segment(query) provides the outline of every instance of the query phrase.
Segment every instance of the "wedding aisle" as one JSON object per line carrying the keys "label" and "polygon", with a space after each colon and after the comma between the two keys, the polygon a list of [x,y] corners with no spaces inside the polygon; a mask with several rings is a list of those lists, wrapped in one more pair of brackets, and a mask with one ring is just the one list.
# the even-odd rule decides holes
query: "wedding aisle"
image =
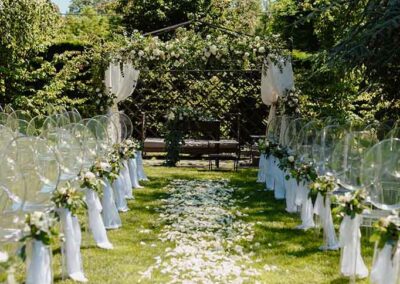
{"label": "wedding aisle", "polygon": [[[336,251],[332,252],[323,252],[318,250],[322,239],[318,232],[312,230],[305,232],[293,229],[299,222],[298,215],[286,214],[284,201],[275,201],[272,192],[264,192],[264,185],[255,183],[257,173],[255,169],[243,169],[237,172],[204,171],[191,168],[168,168],[154,166],[145,168],[151,180],[144,184],[146,188],[135,190],[135,200],[130,200],[128,204],[130,210],[120,215],[124,225],[121,229],[108,231],[109,237],[114,246],[114,250],[106,251],[97,249],[85,233],[82,252],[85,272],[91,283],[127,284],[138,283],[168,283],[175,278],[177,283],[182,283],[181,279],[220,279],[220,283],[264,283],[347,283],[344,279],[338,277],[340,253]],[[365,245],[364,252],[367,263],[371,263],[372,249]],[[59,267],[56,267],[56,283],[69,284],[73,281],[60,281]],[[55,265],[59,265],[59,252],[55,251]],[[217,281],[204,281],[184,283],[217,283]]]}
{"label": "wedding aisle", "polygon": [[251,243],[254,238],[254,224],[248,223],[240,219],[244,215],[236,205],[237,201],[233,198],[233,194],[236,189],[228,185],[228,180],[174,180],[169,184],[168,189],[169,198],[163,200],[164,204],[161,208],[160,223],[165,224],[159,237],[163,242],[172,242],[172,246],[167,247],[165,257],[156,257],[156,263],[141,274],[146,279],[150,280],[153,270],[157,269],[171,277],[171,283],[247,283],[261,273],[253,267],[254,263],[251,257],[255,253],[251,251],[246,252],[240,242]]}

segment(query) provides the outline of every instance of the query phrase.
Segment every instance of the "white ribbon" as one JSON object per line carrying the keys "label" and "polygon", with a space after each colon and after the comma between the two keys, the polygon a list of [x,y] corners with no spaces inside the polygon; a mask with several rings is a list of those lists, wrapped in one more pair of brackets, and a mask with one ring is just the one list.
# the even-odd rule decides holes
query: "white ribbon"
{"label": "white ribbon", "polygon": [[[295,179],[291,177],[287,180],[286,177],[284,179],[285,190],[286,194],[286,208],[285,210],[289,213],[295,213],[298,211],[296,203],[296,193],[297,183]],[[286,171],[285,176],[290,175],[290,173]]]}
{"label": "white ribbon", "polygon": [[361,253],[361,245],[360,241],[361,237],[360,226],[362,221],[362,217],[357,214],[352,220],[350,216],[346,215],[341,223],[340,228],[340,232],[339,236],[340,246],[342,250],[341,262],[340,266],[342,275],[349,277],[356,276],[360,278],[364,278],[368,276],[368,270],[362,258]]}
{"label": "white ribbon", "polygon": [[136,159],[130,159],[128,162],[129,170],[129,174],[132,186],[136,189],[139,188],[143,188],[139,183],[138,172],[138,168],[137,164]]}
{"label": "white ribbon", "polygon": [[143,164],[142,151],[137,151],[136,154],[137,172],[139,182],[140,181],[148,181],[148,178],[146,174],[145,173]]}
{"label": "white ribbon", "polygon": [[308,184],[304,183],[299,183],[298,188],[296,195],[296,204],[301,207],[301,216],[302,224],[296,227],[299,229],[307,230],[307,229],[315,227],[315,225],[313,217],[313,209],[312,200],[308,197],[309,191]]}
{"label": "white ribbon", "polygon": [[272,191],[274,190],[274,175],[273,171],[274,163],[274,157],[271,155],[267,158],[265,166],[266,166],[266,172],[265,170],[266,175],[266,179],[265,181],[266,185],[266,189]]}
{"label": "white ribbon", "polygon": [[259,166],[257,180],[258,183],[265,183],[266,181],[266,164],[267,160],[266,159],[266,155],[261,153],[259,161]]}
{"label": "white ribbon", "polygon": [[283,171],[279,168],[279,159],[275,158],[274,159],[273,171],[274,181],[274,193],[275,199],[280,200],[285,199],[285,194],[284,179],[284,175]]}
{"label": "white ribbon", "polygon": [[84,276],[80,250],[81,240],[81,231],[78,219],[74,216],[71,213],[68,209],[63,208],[59,210],[61,222],[63,232],[65,239],[63,246],[64,255],[67,271],[66,271],[68,276],[75,281],[82,282],[88,282],[87,278]]}
{"label": "white ribbon", "polygon": [[27,268],[27,273],[26,284],[51,284],[53,281],[52,269],[51,256],[51,250],[49,246],[45,246],[42,242],[34,239],[31,243],[31,250],[28,255]]}
{"label": "white ribbon", "polygon": [[104,178],[104,185],[105,183],[102,200],[102,205],[103,209],[102,214],[104,225],[106,229],[116,229],[122,226],[121,220],[115,203],[113,191],[111,186],[108,180]]}
{"label": "white ribbon", "polygon": [[124,187],[125,191],[125,198],[128,199],[134,199],[133,194],[131,179],[130,175],[128,162],[127,160],[123,160],[122,163],[121,175],[123,176]]}
{"label": "white ribbon", "polygon": [[127,205],[127,202],[125,197],[125,193],[124,178],[121,173],[120,173],[117,179],[114,181],[112,186],[114,190],[115,200],[116,206],[119,212],[125,212],[129,211],[129,209]]}
{"label": "white ribbon", "polygon": [[98,196],[96,192],[90,189],[86,189],[86,202],[88,206],[89,227],[93,235],[95,241],[98,247],[105,249],[112,249],[113,247],[111,243],[109,242],[103,220],[101,216],[102,207]]}
{"label": "white ribbon", "polygon": [[393,249],[393,245],[387,244],[379,251],[375,262],[372,267],[370,279],[373,284],[399,284],[399,276],[400,254],[400,250],[398,246],[392,258]]}
{"label": "white ribbon", "polygon": [[321,222],[324,233],[324,246],[320,249],[336,250],[339,248],[339,244],[337,240],[332,217],[331,210],[331,205],[330,196],[325,197],[325,203],[323,197],[319,192],[314,205],[314,213],[320,217]]}

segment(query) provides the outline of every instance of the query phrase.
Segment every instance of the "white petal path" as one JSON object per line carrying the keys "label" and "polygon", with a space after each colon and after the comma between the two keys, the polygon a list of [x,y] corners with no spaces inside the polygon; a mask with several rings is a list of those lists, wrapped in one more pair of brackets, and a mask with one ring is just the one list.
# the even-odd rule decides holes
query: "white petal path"
{"label": "white petal path", "polygon": [[160,221],[165,224],[159,236],[162,241],[175,243],[175,247],[169,247],[163,256],[156,257],[156,263],[141,274],[143,279],[150,279],[154,270],[158,270],[171,277],[170,283],[247,283],[261,274],[254,267],[253,252],[246,252],[240,244],[244,242],[251,242],[254,237],[254,224],[246,223],[237,217],[245,215],[237,210],[233,196],[235,188],[228,186],[228,181],[175,180],[168,187],[169,195],[168,199],[163,200],[162,212],[160,216]]}

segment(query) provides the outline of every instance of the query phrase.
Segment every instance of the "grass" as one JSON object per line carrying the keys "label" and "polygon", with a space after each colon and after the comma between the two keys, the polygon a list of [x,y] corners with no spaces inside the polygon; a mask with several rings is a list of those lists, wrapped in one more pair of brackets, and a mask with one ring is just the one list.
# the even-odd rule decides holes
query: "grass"
{"label": "grass", "polygon": [[[256,169],[243,169],[237,172],[208,171],[189,168],[178,168],[149,167],[145,169],[151,180],[144,184],[146,188],[135,191],[135,200],[129,201],[130,211],[122,214],[123,228],[119,230],[109,231],[108,235],[115,248],[109,251],[95,248],[93,240],[85,233],[82,251],[85,273],[91,283],[138,283],[142,272],[155,263],[154,257],[162,255],[168,245],[158,240],[157,235],[162,227],[157,222],[157,210],[166,194],[164,188],[172,179],[230,179],[232,185],[240,188],[235,194],[242,212],[247,214],[246,221],[256,223],[255,230],[255,240],[251,243],[243,243],[246,249],[255,251],[254,259],[261,260],[254,265],[263,273],[258,280],[262,283],[348,283],[347,279],[341,278],[339,274],[339,266],[340,252],[322,252],[317,249],[322,243],[322,235],[318,230],[300,231],[293,228],[301,222],[296,214],[289,214],[284,211],[284,202],[274,200],[273,193],[263,191],[264,185],[256,183]],[[56,249],[54,257],[56,283],[74,283],[69,280],[61,280],[60,273],[60,254]],[[363,254],[368,265],[371,265],[372,246],[366,242],[363,246]],[[154,273],[151,281],[143,281],[140,283],[165,283],[168,279],[165,275]],[[265,264],[278,266],[279,270],[267,272],[263,268]],[[139,232],[144,229],[150,229],[150,233],[146,234]],[[358,283],[367,283],[366,279]]]}

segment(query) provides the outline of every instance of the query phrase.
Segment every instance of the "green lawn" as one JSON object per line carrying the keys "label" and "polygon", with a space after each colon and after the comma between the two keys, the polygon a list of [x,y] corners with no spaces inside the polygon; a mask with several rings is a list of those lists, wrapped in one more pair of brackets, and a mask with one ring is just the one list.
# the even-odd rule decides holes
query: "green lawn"
{"label": "green lawn", "polygon": [[[322,243],[322,236],[316,229],[305,232],[293,229],[299,222],[299,216],[287,214],[284,210],[284,202],[274,200],[272,192],[263,192],[263,185],[256,183],[256,169],[244,169],[237,172],[207,171],[188,168],[147,167],[146,171],[151,181],[144,184],[146,188],[134,191],[136,199],[129,202],[130,211],[122,214],[123,229],[108,232],[109,237],[116,249],[109,251],[96,248],[93,241],[85,235],[82,252],[85,272],[91,283],[138,283],[142,272],[155,263],[154,257],[162,255],[168,245],[158,240],[157,236],[162,226],[156,222],[158,214],[156,210],[160,205],[160,200],[166,196],[166,192],[163,188],[173,179],[230,179],[232,185],[239,188],[235,195],[242,212],[248,214],[245,220],[256,223],[254,243],[242,244],[255,252],[254,259],[260,261],[256,264],[262,273],[260,283],[345,283],[349,281],[339,276],[339,264],[340,252],[322,252],[317,249]],[[54,259],[56,283],[74,283],[71,281],[60,281],[60,254],[56,251]],[[164,283],[168,280],[165,275],[154,273],[151,281],[146,280],[140,283]],[[371,262],[372,246],[365,241],[363,253],[369,266]],[[277,271],[269,272],[262,269],[266,264],[279,266]],[[359,283],[367,283],[366,280]]]}

